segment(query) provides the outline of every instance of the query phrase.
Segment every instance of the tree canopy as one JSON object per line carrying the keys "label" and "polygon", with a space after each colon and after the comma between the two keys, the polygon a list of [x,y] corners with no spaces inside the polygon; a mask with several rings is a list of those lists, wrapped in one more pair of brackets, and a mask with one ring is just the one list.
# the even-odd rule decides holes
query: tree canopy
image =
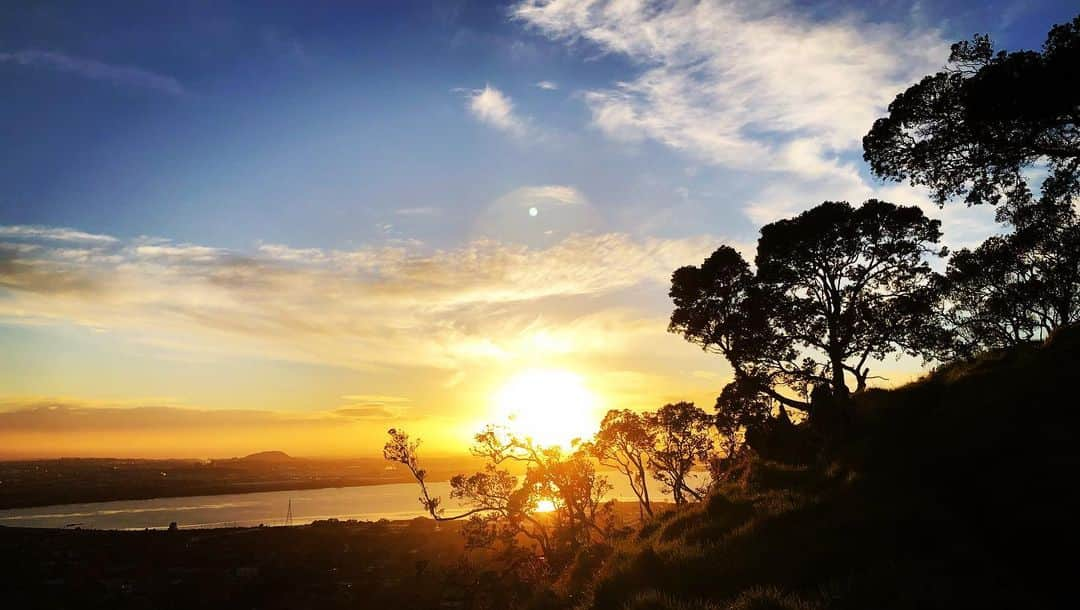
{"label": "tree canopy", "polygon": [[[888,116],[878,119],[864,140],[864,156],[878,176],[929,187],[939,205],[957,196],[972,204],[999,204],[997,220],[1012,225],[1013,233],[992,237],[976,248],[956,251],[938,288],[941,321],[951,336],[934,355],[946,359],[969,356],[981,350],[1002,348],[1047,336],[1057,328],[1080,321],[1080,222],[1074,202],[1080,193],[1080,18],[1051,28],[1041,51],[997,52],[987,35],[954,44],[947,70],[926,77],[895,98]],[[1023,170],[1042,167],[1048,171],[1036,199]]]}
{"label": "tree canopy", "polygon": [[763,226],[755,260],[756,273],[732,247],[721,246],[700,266],[679,268],[673,275],[670,293],[675,305],[668,329],[707,350],[724,354],[734,369],[736,383],[746,386],[731,394],[744,396],[748,390],[761,393],[785,405],[808,410],[808,403],[781,392],[781,387],[792,389],[805,398],[814,385],[829,385],[834,392],[848,393],[847,375],[856,381],[856,391],[865,388],[870,373],[868,363],[894,352],[918,354],[934,334],[927,321],[933,301],[933,274],[926,259],[946,253],[935,246],[941,238],[940,222],[926,217],[920,209],[871,199],[856,208],[846,202],[827,201],[795,217]]}
{"label": "tree canopy", "polygon": [[584,449],[602,464],[615,469],[626,477],[633,493],[637,497],[642,518],[646,514],[653,515],[652,504],[647,484],[646,472],[650,465],[649,457],[655,445],[656,433],[643,416],[635,411],[625,409],[608,411],[602,421],[594,439],[584,445]]}
{"label": "tree canopy", "polygon": [[1071,22],[1052,27],[1041,51],[995,52],[991,40],[985,35],[954,44],[946,70],[927,76],[898,95],[888,108],[888,115],[877,120],[863,141],[864,157],[877,176],[929,187],[939,205],[957,196],[971,204],[1008,202],[1021,205],[1030,198],[1030,190],[1021,170],[1044,162],[1050,171],[1043,188],[1052,196],[1076,192],[1080,165],[1080,16]]}

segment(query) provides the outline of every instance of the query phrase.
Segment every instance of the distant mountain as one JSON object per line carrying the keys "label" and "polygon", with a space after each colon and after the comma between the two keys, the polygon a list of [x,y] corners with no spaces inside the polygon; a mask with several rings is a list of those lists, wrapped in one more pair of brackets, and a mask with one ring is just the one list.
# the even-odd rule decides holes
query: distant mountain
{"label": "distant mountain", "polygon": [[293,461],[297,458],[294,458],[282,451],[264,451],[251,454],[238,459],[243,461],[252,462],[262,462],[266,463],[271,462],[284,462]]}

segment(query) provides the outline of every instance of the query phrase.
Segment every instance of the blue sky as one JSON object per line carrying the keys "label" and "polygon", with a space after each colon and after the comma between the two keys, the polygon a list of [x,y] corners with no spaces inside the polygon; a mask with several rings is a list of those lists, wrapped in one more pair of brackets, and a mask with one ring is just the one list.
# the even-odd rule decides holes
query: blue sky
{"label": "blue sky", "polygon": [[[337,426],[334,410],[357,408],[346,396],[365,396],[378,430],[387,415],[424,421],[446,416],[463,429],[485,416],[484,397],[522,366],[562,367],[582,372],[611,406],[650,407],[655,401],[682,398],[711,401],[727,376],[725,365],[664,333],[666,278],[676,266],[697,262],[720,242],[751,248],[759,225],[830,199],[882,198],[921,205],[943,220],[949,245],[970,245],[995,229],[988,211],[929,207],[923,193],[871,179],[862,163],[858,140],[897,91],[944,64],[949,42],[989,32],[1001,48],[1038,48],[1049,26],[1075,16],[1071,2],[577,2],[526,0],[522,2],[7,2],[0,23],[0,128],[6,146],[0,154],[0,336],[9,347],[0,358],[0,410],[185,408],[205,419],[220,409],[264,409],[267,419],[300,412]],[[239,442],[198,448],[209,454],[249,448]]]}
{"label": "blue sky", "polygon": [[[553,40],[509,15],[514,5],[461,2],[263,3],[33,3],[9,6],[0,35],[4,53],[34,52],[134,73],[92,76],[93,68],[61,68],[52,60],[2,62],[0,73],[10,94],[0,100],[6,148],[0,173],[6,191],[0,199],[0,217],[7,224],[59,225],[121,236],[152,235],[223,246],[245,247],[258,240],[322,247],[354,245],[385,237],[380,225],[395,224],[395,233],[448,244],[466,233],[468,214],[521,184],[573,184],[604,207],[614,228],[633,230],[646,212],[625,209],[674,206],[680,188],[696,191],[705,213],[689,226],[753,231],[728,201],[729,172],[713,166],[688,177],[684,168],[701,162],[653,142],[631,147],[607,141],[593,128],[581,93],[631,79],[643,69],[633,59],[584,41]],[[868,20],[939,29],[945,41],[987,30],[1005,47],[1038,46],[1048,25],[1070,16],[1070,3],[877,3],[881,5],[798,2],[784,11],[822,22],[853,11]],[[463,90],[488,85],[499,88],[548,140],[522,142],[485,128],[466,112]],[[434,230],[429,223],[402,220],[395,209],[435,207],[449,211]],[[559,84],[554,92],[534,86],[541,80]],[[676,219],[668,231],[685,230]]]}

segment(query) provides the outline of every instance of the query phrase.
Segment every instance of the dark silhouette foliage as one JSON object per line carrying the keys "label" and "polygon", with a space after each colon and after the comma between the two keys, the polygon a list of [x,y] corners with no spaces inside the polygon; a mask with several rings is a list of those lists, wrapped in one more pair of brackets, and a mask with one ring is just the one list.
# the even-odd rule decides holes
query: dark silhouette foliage
{"label": "dark silhouette foliage", "polygon": [[635,411],[625,410],[610,410],[600,423],[600,428],[592,440],[584,445],[584,449],[602,464],[615,469],[627,478],[632,491],[637,498],[641,517],[650,516],[654,514],[647,484],[647,473],[650,457],[655,447],[656,433],[643,416]]}
{"label": "dark silhouette foliage", "polygon": [[713,448],[712,428],[715,420],[691,402],[681,402],[665,405],[656,411],[645,415],[645,421],[654,434],[655,444],[649,455],[651,469],[655,478],[663,484],[664,490],[671,493],[676,504],[683,504],[692,499],[700,501],[706,491],[700,486],[693,485],[689,477],[693,467],[707,460]]}
{"label": "dark silhouette foliage", "polygon": [[1047,182],[1055,193],[1075,191],[1080,163],[1080,16],[1071,22],[1052,27],[1041,51],[996,52],[987,35],[954,44],[947,69],[926,77],[897,96],[890,106],[888,116],[878,119],[863,141],[864,157],[877,176],[929,187],[939,205],[957,196],[971,204],[1007,202],[1023,205],[1031,196],[1021,170],[1044,161],[1051,172]]}
{"label": "dark silhouette foliage", "polygon": [[[944,367],[921,380],[893,390],[871,390],[851,396],[853,433],[849,440],[807,465],[765,460],[747,455],[703,501],[660,515],[635,535],[616,542],[577,608],[1016,608],[1021,607],[1064,608],[1073,606],[1071,563],[1060,559],[1080,538],[1073,516],[1080,507],[1067,488],[1080,461],[1075,437],[1080,413],[1057,394],[1068,386],[1080,361],[1080,328],[1058,330],[1044,346],[1027,345]],[[1030,417],[1033,403],[1042,407],[1041,417]]]}
{"label": "dark silhouette foliage", "polygon": [[[450,479],[451,497],[467,508],[454,515],[445,515],[440,498],[429,493],[426,483],[426,471],[421,467],[417,451],[420,444],[401,430],[391,429],[384,450],[384,458],[407,466],[421,490],[420,503],[433,519],[440,521],[467,520],[462,528],[467,548],[493,550],[510,575],[527,581],[546,582],[569,564],[578,551],[606,538],[610,528],[610,503],[603,498],[611,487],[582,449],[567,453],[558,447],[540,447],[528,438],[524,438],[497,427],[489,426],[475,435],[470,452],[485,461],[483,471],[456,475]],[[524,477],[515,476],[505,467],[511,463],[524,466]],[[553,504],[550,513],[540,513],[537,508],[541,501]]]}
{"label": "dark silhouette foliage", "polygon": [[[705,349],[723,354],[735,370],[735,385],[728,395],[742,399],[756,392],[787,406],[809,411],[808,394],[813,385],[829,385],[837,395],[850,392],[845,377],[851,375],[859,392],[865,388],[870,377],[869,362],[897,352],[921,355],[926,346],[941,341],[935,328],[929,323],[934,299],[932,273],[926,258],[945,255],[944,249],[935,247],[941,236],[939,221],[926,218],[921,210],[870,199],[857,208],[845,202],[826,202],[793,218],[777,221],[762,228],[757,250],[755,274],[736,250],[723,245],[699,267],[684,267],[674,271],[670,293],[675,305],[668,328]],[[796,391],[804,397],[800,401],[780,392],[783,386]]]}
{"label": "dark silhouette foliage", "polygon": [[[864,156],[878,176],[929,187],[939,205],[956,196],[972,204],[999,204],[997,219],[1012,226],[1012,234],[992,237],[975,249],[957,251],[937,289],[942,324],[950,334],[929,354],[942,360],[969,358],[983,350],[999,349],[1046,337],[1056,329],[1080,320],[1080,221],[1073,203],[1080,191],[1080,18],[1051,28],[1041,51],[996,52],[987,35],[954,44],[947,70],[926,77],[899,95],[889,108],[889,116],[879,119],[864,140]],[[1022,170],[1041,165],[1049,170],[1036,199]]]}

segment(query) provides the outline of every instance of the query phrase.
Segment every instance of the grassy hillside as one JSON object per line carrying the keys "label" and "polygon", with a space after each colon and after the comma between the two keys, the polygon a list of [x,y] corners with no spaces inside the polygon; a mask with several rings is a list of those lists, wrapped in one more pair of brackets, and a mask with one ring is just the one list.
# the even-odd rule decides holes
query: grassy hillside
{"label": "grassy hillside", "polygon": [[950,366],[904,387],[890,391],[874,390],[855,397],[855,418],[848,433],[812,464],[789,464],[759,460],[747,462],[720,491],[701,504],[667,514],[595,557],[584,558],[560,588],[580,608],[686,609],[939,608],[1018,608],[1077,607],[1077,594],[1073,587],[1078,506],[1074,491],[1080,454],[1076,424],[1080,418],[1074,384],[1080,374],[1080,328],[1053,337],[1047,344],[986,356],[975,362]]}

